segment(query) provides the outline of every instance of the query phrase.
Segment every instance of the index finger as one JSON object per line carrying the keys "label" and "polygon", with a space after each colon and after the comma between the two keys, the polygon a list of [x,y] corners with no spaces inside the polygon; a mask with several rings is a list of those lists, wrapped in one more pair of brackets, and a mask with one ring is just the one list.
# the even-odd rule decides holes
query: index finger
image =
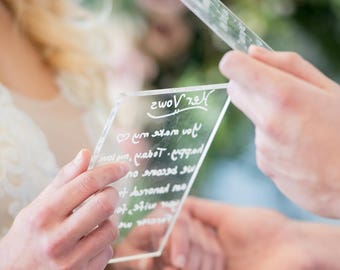
{"label": "index finger", "polygon": [[221,71],[233,81],[235,81],[237,87],[232,88],[232,83],[228,88],[228,93],[232,101],[247,117],[251,119],[256,126],[272,132],[274,124],[287,113],[294,112],[292,115],[297,115],[302,111],[308,108],[309,101],[314,102],[322,96],[330,94],[326,91],[323,91],[314,85],[286,72],[273,67],[240,52],[227,53],[221,64]]}
{"label": "index finger", "polygon": [[226,53],[220,63],[220,69],[223,75],[234,81],[236,81],[239,85],[248,90],[256,90],[257,94],[267,98],[290,97],[296,98],[310,93],[310,91],[320,91],[320,89],[308,82],[291,74],[273,67],[246,54],[238,51],[232,51],[227,53]]}
{"label": "index finger", "polygon": [[116,181],[121,178],[127,173],[129,169],[127,164],[118,162],[117,163],[107,164],[93,169],[89,171],[83,173],[57,190],[54,196],[51,200],[53,200],[54,205],[60,209],[59,213],[63,216],[67,216],[76,208],[92,195],[101,190],[108,185]]}

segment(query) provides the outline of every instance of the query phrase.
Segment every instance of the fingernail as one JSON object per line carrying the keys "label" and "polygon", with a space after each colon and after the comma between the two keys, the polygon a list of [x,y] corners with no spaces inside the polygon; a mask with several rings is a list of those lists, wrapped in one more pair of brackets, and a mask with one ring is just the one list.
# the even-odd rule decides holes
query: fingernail
{"label": "fingernail", "polygon": [[120,170],[122,175],[123,175],[127,174],[130,169],[129,166],[130,165],[126,162],[122,162],[119,164],[119,168]]}
{"label": "fingernail", "polygon": [[79,165],[81,162],[83,158],[83,150],[80,150],[76,156],[73,161],[75,165]]}
{"label": "fingernail", "polygon": [[222,74],[223,74],[224,71],[223,70],[226,65],[227,60],[228,56],[228,54],[225,54],[222,58],[219,63],[219,69]]}
{"label": "fingernail", "polygon": [[265,54],[270,53],[268,52],[270,51],[265,48],[260,46],[252,45],[249,48],[248,53],[252,55],[255,54]]}
{"label": "fingernail", "polygon": [[174,266],[180,268],[184,268],[186,264],[186,257],[183,255],[180,255],[176,256],[176,257],[173,263],[174,263]]}

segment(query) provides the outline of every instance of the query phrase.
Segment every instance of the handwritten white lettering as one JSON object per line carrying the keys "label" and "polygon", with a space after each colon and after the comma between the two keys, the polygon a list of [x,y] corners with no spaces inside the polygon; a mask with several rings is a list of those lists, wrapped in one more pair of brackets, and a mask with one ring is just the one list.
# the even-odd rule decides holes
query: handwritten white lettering
{"label": "handwritten white lettering", "polygon": [[193,173],[196,167],[196,165],[191,166],[187,165],[184,165],[181,171],[180,170],[180,175],[189,174]]}
{"label": "handwritten white lettering", "polygon": [[124,215],[128,210],[126,203],[123,204],[117,207],[116,208],[114,212],[115,214],[120,215]]}
{"label": "handwritten white lettering", "polygon": [[120,222],[118,226],[118,229],[128,229],[132,228],[133,224],[132,222]]}
{"label": "handwritten white lettering", "polygon": [[172,211],[170,212],[175,212],[177,210],[180,203],[180,201],[178,200],[173,200],[171,201],[162,201],[161,203],[161,207],[166,209],[170,209]]}
{"label": "handwritten white lettering", "polygon": [[165,194],[169,193],[170,188],[170,184],[166,184],[168,185],[162,186],[149,188],[139,189],[138,190],[136,186],[135,185],[133,190],[130,194],[130,197],[137,197],[154,195]]}
{"label": "handwritten white lettering", "polygon": [[157,207],[157,203],[152,203],[141,201],[135,204],[134,205],[132,209],[128,211],[129,216],[130,215],[133,215],[134,212],[138,212],[149,211],[153,210]]}
{"label": "handwritten white lettering", "polygon": [[155,132],[151,135],[153,138],[158,137],[166,137],[177,136],[179,135],[179,131],[178,129],[168,130],[164,129],[160,129],[160,130],[153,131]]}
{"label": "handwritten white lettering", "polygon": [[146,169],[142,175],[142,177],[159,176],[157,177],[162,176],[177,175],[178,173],[178,166],[177,166],[170,168],[152,169]]}
{"label": "handwritten white lettering", "polygon": [[186,190],[187,186],[187,184],[185,183],[181,184],[176,184],[172,187],[171,191],[174,192],[181,192]]}
{"label": "handwritten white lettering", "polygon": [[137,220],[137,226],[153,225],[157,224],[161,224],[170,223],[172,219],[173,215],[169,214],[167,214],[162,217],[148,218]]}
{"label": "handwritten white lettering", "polygon": [[98,163],[102,164],[105,163],[109,163],[121,161],[129,161],[130,159],[130,158],[129,154],[120,154],[122,155],[116,154],[111,154],[113,155],[104,156],[100,157],[98,161]]}
{"label": "handwritten white lettering", "polygon": [[128,178],[137,178],[139,175],[139,171],[137,170],[133,170],[135,171],[129,171],[126,176]]}
{"label": "handwritten white lettering", "polygon": [[134,163],[136,167],[140,166],[140,160],[143,159],[160,158],[161,158],[165,150],[166,152],[167,148],[165,148],[157,147],[155,151],[151,150],[144,152],[136,153],[134,157]]}
{"label": "handwritten white lettering", "polygon": [[171,116],[190,110],[199,110],[208,111],[208,97],[216,90],[211,90],[209,91],[204,91],[201,93],[194,96],[190,96],[185,93],[179,95],[173,95],[170,99],[157,101],[153,101],[150,106],[150,109],[154,111],[157,110],[161,111],[166,108],[171,110],[173,112],[162,114],[156,115],[152,113],[148,112],[147,116],[153,119],[157,119],[164,118]]}
{"label": "handwritten white lettering", "polygon": [[126,187],[123,188],[123,189],[119,191],[119,197],[121,198],[125,198],[125,196],[129,193]]}
{"label": "handwritten white lettering", "polygon": [[187,159],[193,155],[203,154],[204,145],[203,143],[199,148],[187,148],[173,149],[171,153],[171,160],[175,161],[179,159]]}
{"label": "handwritten white lettering", "polygon": [[192,138],[196,138],[198,135],[198,131],[202,128],[202,124],[200,123],[195,123],[193,127],[192,128],[184,129],[182,130],[182,134],[184,135],[188,135],[192,137]]}
{"label": "handwritten white lettering", "polygon": [[140,141],[144,139],[149,137],[149,133],[147,132],[144,132],[140,133],[134,133],[132,137],[132,142],[133,144],[137,144],[141,142]]}

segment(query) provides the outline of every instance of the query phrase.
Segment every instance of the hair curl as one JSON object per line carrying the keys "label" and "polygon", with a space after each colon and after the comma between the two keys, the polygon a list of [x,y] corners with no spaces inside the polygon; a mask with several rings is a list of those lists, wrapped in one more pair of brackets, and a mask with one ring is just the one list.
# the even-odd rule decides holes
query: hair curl
{"label": "hair curl", "polygon": [[68,88],[66,92],[78,105],[89,105],[98,99],[105,100],[106,90],[106,78],[105,73],[109,65],[105,57],[105,51],[110,45],[113,39],[108,37],[109,32],[109,20],[96,20],[96,15],[92,14],[72,1],[68,0],[2,0],[14,17],[19,27],[26,35],[36,47],[49,67],[55,72],[57,78],[61,78],[62,84]]}

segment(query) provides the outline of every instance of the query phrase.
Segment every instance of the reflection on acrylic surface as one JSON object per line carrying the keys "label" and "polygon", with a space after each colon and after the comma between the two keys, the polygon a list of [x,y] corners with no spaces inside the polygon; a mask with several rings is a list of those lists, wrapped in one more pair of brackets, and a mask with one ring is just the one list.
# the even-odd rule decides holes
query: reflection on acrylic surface
{"label": "reflection on acrylic surface", "polygon": [[127,176],[112,185],[118,190],[120,197],[120,202],[112,218],[118,223],[120,234],[119,238],[114,244],[115,256],[110,262],[122,262],[139,258],[157,256],[161,254],[183,202],[189,192],[222,118],[226,112],[229,102],[226,90],[226,84],[139,92],[127,95],[122,95],[114,107],[94,152],[92,166],[95,166],[118,161],[124,161],[129,163],[130,171]]}

